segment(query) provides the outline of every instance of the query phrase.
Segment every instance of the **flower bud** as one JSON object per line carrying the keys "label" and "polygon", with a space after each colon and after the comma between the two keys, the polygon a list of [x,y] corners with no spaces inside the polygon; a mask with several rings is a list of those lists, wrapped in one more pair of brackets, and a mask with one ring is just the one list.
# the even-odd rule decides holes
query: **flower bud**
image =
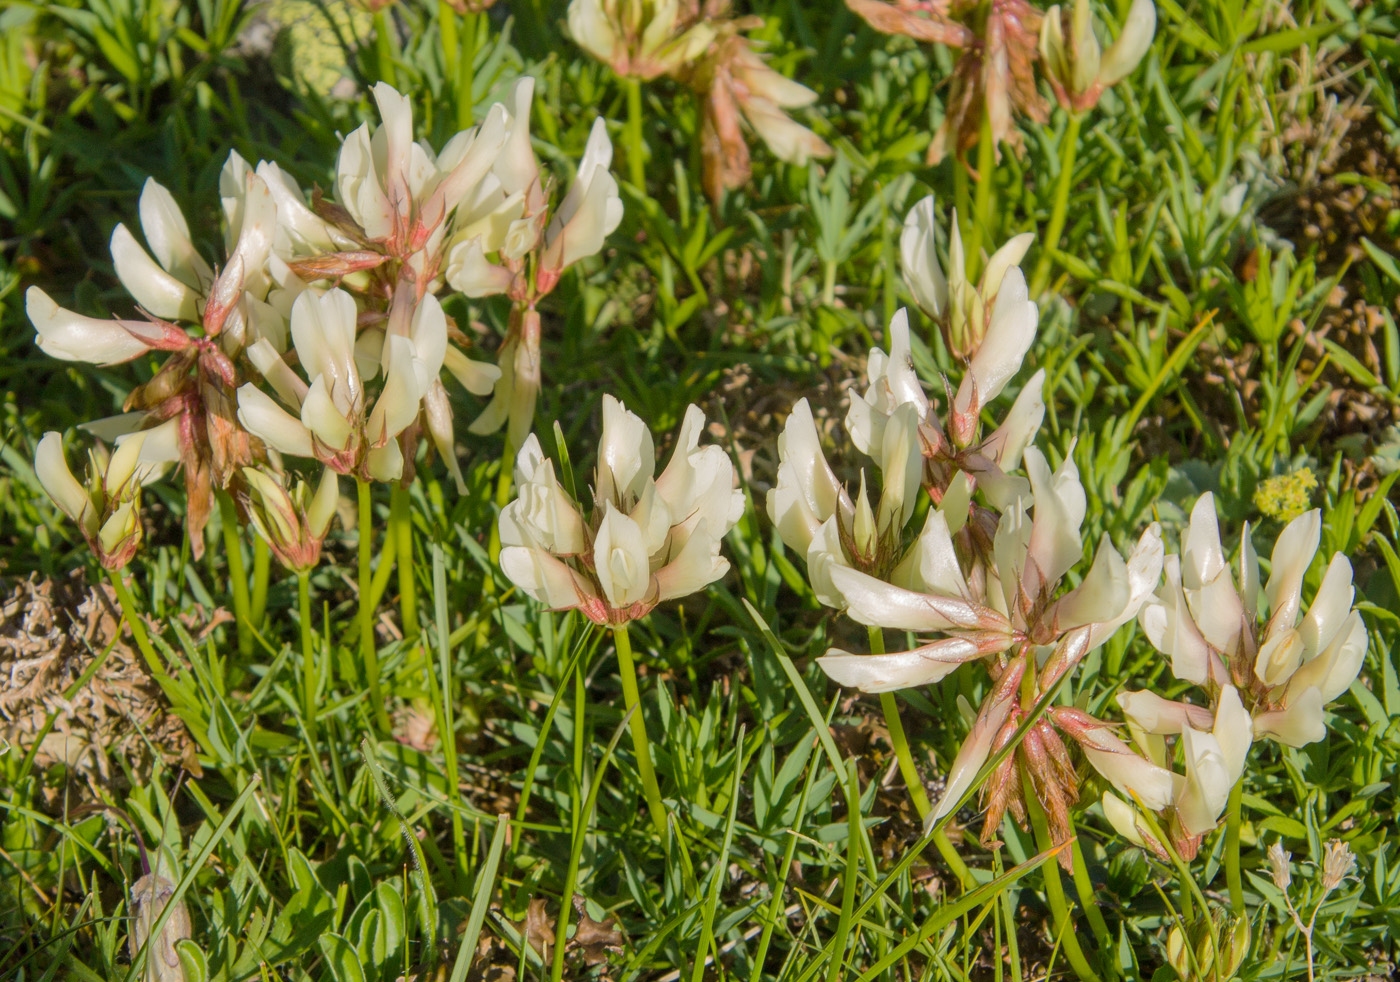
{"label": "flower bud", "polygon": [[170,881],[153,873],[148,873],[132,884],[130,905],[132,925],[128,940],[128,948],[131,958],[135,958],[150,937],[140,982],[184,982],[185,977],[175,946],[178,941],[190,938],[192,931],[190,917],[183,900],[175,905],[158,936],[150,938],[151,931],[174,895],[175,887]]}
{"label": "flower bud", "polygon": [[1234,978],[1249,952],[1252,937],[1247,915],[1239,914],[1229,918],[1219,939],[1220,971],[1217,978],[1227,980]]}
{"label": "flower bud", "polygon": [[298,480],[289,492],[282,477],[258,468],[246,467],[242,472],[246,490],[240,498],[253,528],[284,566],[297,574],[308,573],[319,561],[322,545],[338,502],[338,480],[334,471],[325,467],[314,493],[307,482]]}
{"label": "flower bud", "polygon": [[112,455],[99,447],[90,452],[85,485],[78,482],[69,468],[63,454],[61,436],[51,430],[42,437],[37,447],[34,468],[41,485],[61,511],[74,521],[105,569],[122,569],[141,545],[143,532],[140,516],[140,491],[142,482],[151,475],[154,466],[141,463],[142,435],[136,434],[123,440]]}

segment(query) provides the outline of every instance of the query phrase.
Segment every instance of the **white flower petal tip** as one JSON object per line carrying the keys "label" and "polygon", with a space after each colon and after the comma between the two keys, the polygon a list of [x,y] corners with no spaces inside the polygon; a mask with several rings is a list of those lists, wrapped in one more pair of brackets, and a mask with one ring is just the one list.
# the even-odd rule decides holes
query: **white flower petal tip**
{"label": "white flower petal tip", "polygon": [[940,681],[962,664],[980,657],[982,653],[975,643],[958,638],[940,641],[908,652],[880,655],[856,655],[833,648],[817,660],[826,674],[840,685],[869,693],[882,693],[931,684]]}

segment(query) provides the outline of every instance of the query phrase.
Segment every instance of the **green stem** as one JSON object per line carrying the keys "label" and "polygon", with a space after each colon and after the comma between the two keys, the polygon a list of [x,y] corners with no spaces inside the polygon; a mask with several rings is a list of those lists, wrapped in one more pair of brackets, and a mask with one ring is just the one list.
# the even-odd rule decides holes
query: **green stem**
{"label": "green stem", "polygon": [[255,536],[253,542],[253,583],[251,599],[251,612],[253,626],[260,629],[264,624],[269,584],[271,552],[266,542],[260,537]]}
{"label": "green stem", "polygon": [[381,9],[374,14],[372,24],[375,37],[375,47],[377,66],[381,79],[397,89],[397,85],[391,31],[385,11]]}
{"label": "green stem", "polygon": [[457,104],[457,119],[459,129],[468,129],[474,124],[474,95],[475,65],[478,35],[482,14],[478,12],[464,15],[464,23],[465,43],[458,63],[456,76]]}
{"label": "green stem", "polygon": [[[994,177],[996,154],[996,144],[992,132],[989,117],[984,109],[978,143],[978,169],[974,208],[975,216],[968,242],[966,255],[975,268],[976,274],[980,276],[982,244],[984,237],[992,235],[992,205],[994,194]],[[969,270],[969,278],[974,274]]]}
{"label": "green stem", "polygon": [[642,97],[640,80],[628,77],[624,82],[628,112],[627,123],[627,155],[629,179],[639,192],[644,193],[646,188],[644,164],[643,117]]}
{"label": "green stem", "polygon": [[661,838],[665,841],[667,830],[667,816],[662,801],[651,757],[648,738],[642,712],[639,706],[639,695],[636,671],[630,641],[628,624],[624,623],[613,628],[625,708],[632,712],[630,730],[638,762],[638,769],[653,822]]}
{"label": "green stem", "polygon": [[390,535],[396,549],[402,628],[405,639],[411,641],[417,637],[419,629],[413,550],[413,533],[410,494],[408,490],[395,484],[391,493]]}
{"label": "green stem", "polygon": [[225,491],[218,491],[216,495],[220,510],[221,522],[235,611],[239,654],[246,657],[253,653],[254,643],[252,632],[253,622],[247,577],[242,555],[235,504],[231,496]]}
{"label": "green stem", "polygon": [[[1041,874],[1046,890],[1046,897],[1052,913],[1052,920],[1072,968],[1083,982],[1099,982],[1098,977],[1090,965],[1080,944],[1063,887],[1058,860],[1044,863]],[[1039,850],[1044,851],[1056,845],[1051,840],[1045,813],[1030,781],[1023,773],[1022,778],[1023,797],[1032,823]]]}
{"label": "green stem", "polygon": [[[892,693],[880,693],[880,701],[886,724],[896,755],[901,773],[921,821],[925,821],[931,809],[922,781],[913,760],[895,698]],[[972,874],[941,827],[935,833],[933,841],[941,856],[956,876],[962,889],[966,891],[973,888]],[[869,640],[872,654],[884,654],[883,631],[877,627],[869,627]]]}
{"label": "green stem", "polygon": [[299,571],[297,575],[298,579],[298,604],[300,620],[300,632],[302,652],[303,698],[303,709],[307,730],[314,740],[316,717],[315,713],[318,675],[311,624],[311,609],[310,602],[309,571]]}
{"label": "green stem", "polygon": [[952,161],[953,177],[953,202],[959,225],[959,233],[965,244],[970,237],[973,212],[968,170],[960,157],[954,157]]}
{"label": "green stem", "polygon": [[475,54],[480,15],[475,13],[462,14],[463,30],[459,35],[457,19],[459,15],[446,0],[438,0],[438,21],[443,57],[444,77],[452,87],[455,96],[457,129],[468,129],[473,124],[474,100],[473,95]]}
{"label": "green stem", "polygon": [[1030,293],[1031,297],[1038,297],[1048,285],[1051,267],[1051,253],[1058,249],[1066,220],[1069,194],[1073,181],[1073,172],[1076,158],[1081,121],[1081,115],[1072,113],[1060,144],[1060,164],[1050,221],[1041,242],[1041,252],[1034,271]]}
{"label": "green stem", "polygon": [[373,714],[381,731],[387,733],[390,727],[387,709],[381,694],[377,653],[373,631],[373,613],[371,574],[372,506],[371,484],[363,479],[357,479],[358,493],[358,592],[359,604],[357,615],[360,636],[361,672],[367,677]]}
{"label": "green stem", "polygon": [[837,266],[835,261],[824,261],[823,268],[822,302],[824,306],[834,306],[835,296],[835,285]]}
{"label": "green stem", "polygon": [[439,0],[437,7],[437,15],[445,78],[451,80],[458,79],[459,43],[456,12],[447,0]]}
{"label": "green stem", "polygon": [[130,628],[142,655],[155,677],[159,678],[167,674],[156,653],[150,640],[144,624],[138,615],[138,611],[132,595],[122,579],[121,572],[117,570],[108,570],[107,575],[115,590],[126,622]]}
{"label": "green stem", "polygon": [[1112,974],[1112,966],[1108,954],[1112,949],[1111,938],[1090,878],[1080,843],[1071,818],[1070,823],[1071,831],[1075,836],[1072,846],[1073,878],[1080,903],[1086,915],[1100,951],[1104,953],[1103,964],[1107,974]]}
{"label": "green stem", "polygon": [[1245,909],[1240,862],[1242,810],[1243,776],[1232,788],[1227,804],[1227,823],[1225,853],[1226,875],[1232,910],[1235,914],[1243,913]]}

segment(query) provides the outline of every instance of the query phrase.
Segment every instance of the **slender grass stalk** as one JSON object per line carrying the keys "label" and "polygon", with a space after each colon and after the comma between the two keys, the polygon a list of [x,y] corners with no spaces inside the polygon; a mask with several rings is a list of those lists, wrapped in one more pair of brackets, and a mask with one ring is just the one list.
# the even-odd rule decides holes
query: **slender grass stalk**
{"label": "slender grass stalk", "polygon": [[[753,957],[749,982],[759,982],[763,975],[768,950],[774,930],[783,909],[785,897],[784,886],[793,867],[792,863],[799,837],[796,833],[787,836],[781,863],[774,867],[777,877],[771,888],[771,896],[763,920],[763,927],[757,950]],[[807,814],[807,805],[811,789],[819,768],[820,755],[814,755],[808,762],[796,813],[799,819]],[[794,832],[801,831],[799,826]]]}
{"label": "slender grass stalk", "polygon": [[311,618],[309,571],[298,571],[298,603],[300,622],[300,634],[303,664],[302,669],[303,711],[309,736],[314,746],[315,728],[315,712],[319,673],[315,656]]}
{"label": "slender grass stalk", "polygon": [[267,544],[260,536],[255,536],[253,540],[253,579],[251,599],[251,613],[253,626],[260,629],[264,625],[269,584],[271,552]]}
{"label": "slender grass stalk", "polygon": [[122,578],[121,572],[117,570],[108,570],[107,575],[115,590],[126,622],[130,628],[138,648],[153,674],[158,678],[167,673],[152,645],[144,624],[139,617],[139,611],[129,590]]}
{"label": "slender grass stalk", "polygon": [[[890,739],[894,747],[900,770],[921,821],[926,820],[931,808],[920,776],[914,763],[899,713],[898,705],[892,693],[881,693],[880,701]],[[957,877],[961,887],[965,892],[973,886],[971,873],[942,828],[935,831],[933,841],[940,854]],[[871,626],[868,631],[871,654],[884,654],[883,632],[880,628]]]}
{"label": "slender grass stalk", "polygon": [[1242,809],[1243,776],[1232,789],[1227,802],[1227,823],[1225,849],[1225,861],[1226,875],[1232,911],[1238,914],[1245,911],[1240,860]]}
{"label": "slender grass stalk", "polygon": [[1060,145],[1060,164],[1050,220],[1041,243],[1041,250],[1031,282],[1030,294],[1033,298],[1039,296],[1048,284],[1051,268],[1051,253],[1058,248],[1066,220],[1068,199],[1072,183],[1082,116],[1072,112]]}
{"label": "slender grass stalk", "polygon": [[639,192],[645,193],[646,187],[644,161],[643,120],[643,106],[640,80],[635,78],[626,78],[623,83],[625,88],[628,114],[627,121],[627,155],[629,179]]}
{"label": "slender grass stalk", "polygon": [[628,624],[624,623],[613,628],[625,706],[631,714],[630,728],[638,763],[638,768],[651,816],[660,837],[664,842],[667,832],[667,816],[662,801],[652,761],[644,719],[639,707],[639,695],[636,671],[630,641]]}
{"label": "slender grass stalk", "polygon": [[822,302],[826,307],[834,306],[835,300],[835,285],[837,269],[837,263],[833,260],[825,260],[823,264]]}
{"label": "slender grass stalk", "polygon": [[[558,982],[562,979],[570,910],[577,885],[579,864],[590,818],[596,806],[597,797],[603,782],[603,778],[621,736],[622,727],[629,724],[630,719],[624,718],[623,723],[614,733],[599,763],[582,809],[576,809],[574,821],[573,836],[557,922],[550,982]],[[629,710],[629,716],[635,718],[636,710]],[[579,800],[575,792],[574,801]]]}
{"label": "slender grass stalk", "polygon": [[360,637],[361,673],[366,676],[375,720],[381,731],[387,733],[390,728],[387,710],[381,693],[377,652],[373,632],[374,605],[372,601],[371,572],[372,506],[371,485],[367,480],[357,478],[358,498],[358,590],[359,604],[357,615]]}
{"label": "slender grass stalk", "polygon": [[[1066,956],[1076,975],[1084,982],[1099,982],[1099,978],[1091,966],[1079,942],[1071,912],[1063,887],[1058,862],[1050,862],[1043,867],[1042,876],[1053,923],[1066,929],[1060,931],[1060,936]],[[1045,851],[1056,845],[1051,840],[1046,816],[1030,782],[1023,773],[1022,778],[1023,796],[1033,827],[1038,849]]]}
{"label": "slender grass stalk", "polygon": [[[448,629],[446,563],[441,546],[435,543],[432,550],[432,590],[435,637],[440,677],[435,676],[427,651],[428,643],[422,645],[426,661],[430,661],[426,669],[443,755],[448,798],[458,804],[463,804],[459,773],[455,705],[456,688],[453,681],[450,635]],[[460,888],[465,892],[469,881],[469,863],[461,808],[452,808],[450,816],[456,871]]]}
{"label": "slender grass stalk", "polygon": [[[1081,905],[1088,920],[1097,945],[1104,956],[1102,960],[1105,973],[1111,977],[1115,974],[1108,954],[1112,949],[1111,936],[1094,892],[1079,839],[1076,832],[1072,845],[1073,879]],[[1071,831],[1075,827],[1071,818]]]}
{"label": "slender grass stalk", "polygon": [[399,588],[402,628],[405,639],[412,642],[419,633],[416,586],[413,555],[413,534],[410,492],[396,483],[391,491],[390,537],[395,546]]}
{"label": "slender grass stalk", "polygon": [[843,956],[849,947],[848,938],[854,911],[855,889],[859,879],[860,801],[856,760],[850,757],[847,761],[846,783],[848,834],[845,869],[843,875],[842,901],[835,934],[833,938],[835,951],[829,963],[827,982],[839,982],[846,962]]}
{"label": "slender grass stalk", "polygon": [[[1011,890],[1001,891],[998,901],[1005,926],[1005,935],[1012,982],[1021,982],[1022,978],[1018,938],[1018,924]],[[993,853],[993,879],[1000,879],[1004,872],[1000,846]]]}
{"label": "slender grass stalk", "polygon": [[968,239],[966,256],[976,269],[968,272],[970,278],[981,273],[981,255],[983,240],[992,233],[992,217],[994,197],[994,177],[996,158],[996,144],[993,136],[989,117],[984,108],[978,143],[978,169],[974,203],[975,219],[972,223],[971,233]]}
{"label": "slender grass stalk", "polygon": [[219,506],[223,536],[235,611],[239,653],[246,658],[254,651],[254,641],[252,633],[253,619],[247,577],[242,555],[236,509],[233,499],[227,492],[220,490],[216,494]]}

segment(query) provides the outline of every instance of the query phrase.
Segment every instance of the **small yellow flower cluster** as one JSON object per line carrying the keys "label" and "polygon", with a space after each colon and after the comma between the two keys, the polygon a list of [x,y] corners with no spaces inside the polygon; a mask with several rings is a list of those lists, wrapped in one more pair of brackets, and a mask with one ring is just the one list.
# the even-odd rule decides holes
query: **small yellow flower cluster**
{"label": "small yellow flower cluster", "polygon": [[1311,469],[1305,467],[1295,472],[1267,478],[1258,485],[1253,496],[1253,504],[1265,516],[1286,524],[1306,512],[1311,505],[1312,492],[1316,489],[1318,482]]}

